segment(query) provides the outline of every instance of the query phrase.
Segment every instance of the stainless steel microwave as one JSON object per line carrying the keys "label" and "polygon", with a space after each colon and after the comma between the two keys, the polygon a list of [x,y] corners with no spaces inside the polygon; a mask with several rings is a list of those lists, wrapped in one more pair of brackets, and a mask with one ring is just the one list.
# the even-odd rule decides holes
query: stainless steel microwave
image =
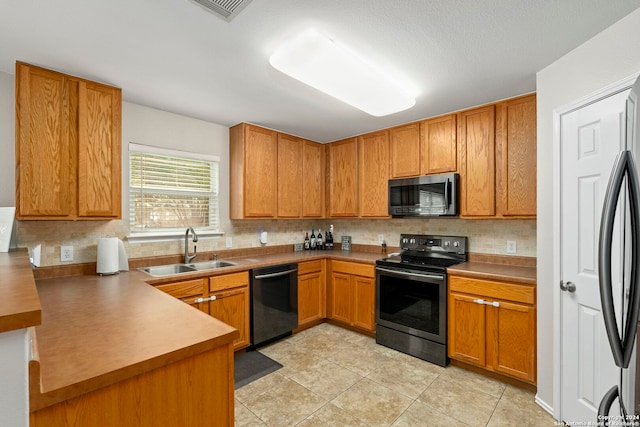
{"label": "stainless steel microwave", "polygon": [[393,217],[415,217],[438,216],[457,216],[459,212],[459,174],[455,173],[431,175],[404,179],[392,179],[388,181],[389,214]]}

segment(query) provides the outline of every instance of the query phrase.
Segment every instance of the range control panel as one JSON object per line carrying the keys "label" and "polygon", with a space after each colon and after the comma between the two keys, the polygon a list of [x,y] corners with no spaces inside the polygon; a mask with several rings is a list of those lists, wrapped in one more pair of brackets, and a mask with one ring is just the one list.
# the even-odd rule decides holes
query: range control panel
{"label": "range control panel", "polygon": [[467,237],[455,236],[441,236],[429,235],[407,234],[401,234],[400,241],[400,246],[402,250],[421,251],[445,252],[464,253],[467,251]]}

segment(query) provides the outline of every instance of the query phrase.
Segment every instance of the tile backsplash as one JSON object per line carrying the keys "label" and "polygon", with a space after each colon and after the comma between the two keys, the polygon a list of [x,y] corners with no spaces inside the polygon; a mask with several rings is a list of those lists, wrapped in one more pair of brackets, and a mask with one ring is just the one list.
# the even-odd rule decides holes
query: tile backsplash
{"label": "tile backsplash", "polygon": [[[261,220],[242,220],[226,222],[225,234],[221,237],[200,237],[197,243],[199,252],[222,250],[226,249],[226,238],[231,236],[233,248],[260,247],[259,232],[263,230],[268,232],[268,246],[291,244],[302,242],[306,231],[310,232],[311,228],[327,230],[330,224],[334,225],[334,239],[339,242],[342,235],[351,235],[353,244],[378,245],[378,235],[382,234],[389,247],[398,246],[400,233],[439,234],[469,236],[469,252],[493,254],[506,254],[506,241],[514,239],[517,243],[517,256],[536,257],[536,220],[478,220],[456,219],[375,219]],[[41,266],[48,266],[66,264],[60,261],[60,245],[74,246],[74,263],[96,262],[97,239],[101,237],[118,237],[123,240],[129,257],[133,258],[184,253],[183,239],[158,242],[131,242],[127,240],[128,224],[124,221],[17,221],[17,247],[30,248],[38,244],[42,245]]]}

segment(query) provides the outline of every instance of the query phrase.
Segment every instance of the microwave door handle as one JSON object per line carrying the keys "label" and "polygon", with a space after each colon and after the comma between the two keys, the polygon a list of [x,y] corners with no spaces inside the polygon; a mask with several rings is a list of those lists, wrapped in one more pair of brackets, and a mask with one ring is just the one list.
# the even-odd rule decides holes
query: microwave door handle
{"label": "microwave door handle", "polygon": [[444,196],[444,202],[447,209],[447,211],[450,205],[449,196],[449,190],[450,186],[448,177],[445,181]]}

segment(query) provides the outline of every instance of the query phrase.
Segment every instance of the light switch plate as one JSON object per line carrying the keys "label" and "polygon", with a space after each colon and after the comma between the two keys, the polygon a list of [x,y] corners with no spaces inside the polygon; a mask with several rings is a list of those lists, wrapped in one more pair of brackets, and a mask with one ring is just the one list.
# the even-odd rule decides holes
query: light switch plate
{"label": "light switch plate", "polygon": [[509,240],[507,241],[506,252],[508,254],[516,254],[517,252],[517,245],[515,240]]}
{"label": "light switch plate", "polygon": [[226,248],[232,248],[232,237],[226,237]]}
{"label": "light switch plate", "polygon": [[383,244],[384,242],[384,236],[383,234],[379,234],[378,237],[378,244]]}

